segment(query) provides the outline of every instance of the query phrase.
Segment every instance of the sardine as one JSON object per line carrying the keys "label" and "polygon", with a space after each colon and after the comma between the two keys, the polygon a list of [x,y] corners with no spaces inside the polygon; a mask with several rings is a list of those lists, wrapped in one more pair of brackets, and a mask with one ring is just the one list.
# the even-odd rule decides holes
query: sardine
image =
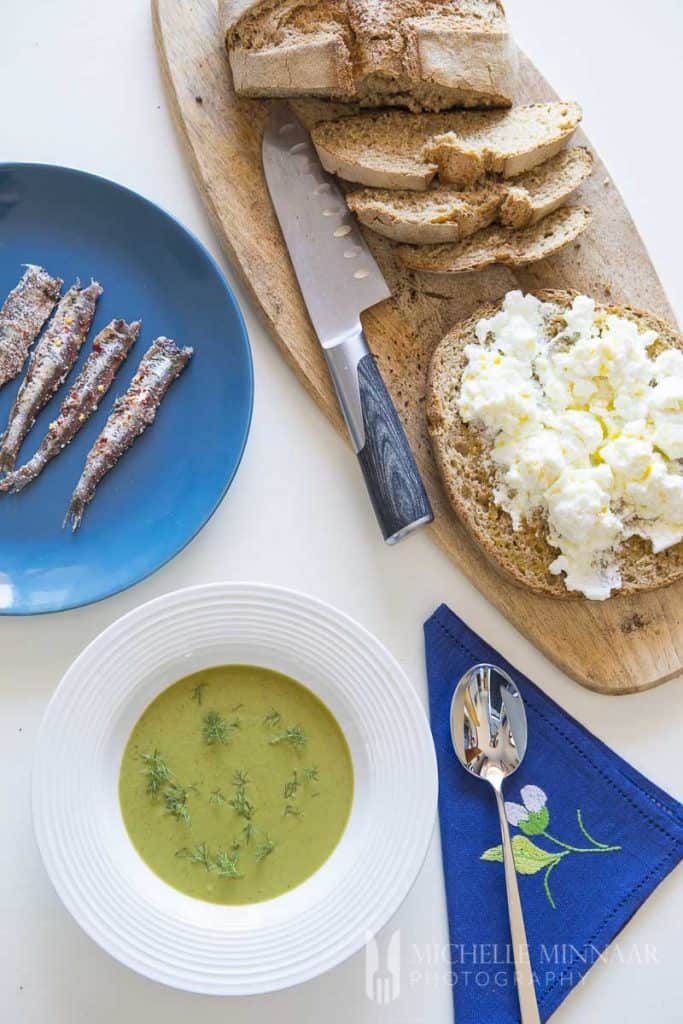
{"label": "sardine", "polygon": [[62,298],[51,321],[32,354],[27,372],[13,405],[0,449],[0,470],[8,471],[13,468],[21,445],[32,427],[38,414],[61,386],[75,362],[92,324],[98,299],[103,290],[100,284],[94,281],[87,288],[81,289],[78,280]]}
{"label": "sardine", "polygon": [[64,523],[71,521],[73,531],[80,525],[86,506],[92,499],[99,483],[140,435],[153,423],[158,409],[171,384],[181,373],[193,354],[192,348],[181,348],[171,339],[159,337],[153,343],[144,356],[126,393],[116,401],[104,428],[88,454],[82,474],[73,493]]}
{"label": "sardine", "polygon": [[126,358],[139,333],[140,320],[129,324],[120,319],[115,319],[96,336],[90,354],[62,404],[57,417],[50,425],[48,432],[37,451],[29,461],[0,481],[0,492],[17,493],[38,477],[43,470],[71,441],[89,418],[109,389],[120,367]]}
{"label": "sardine", "polygon": [[63,281],[59,278],[53,278],[41,266],[27,265],[23,277],[7,297],[0,311],[0,388],[18,375],[24,364],[30,348],[52,311],[58,299]]}

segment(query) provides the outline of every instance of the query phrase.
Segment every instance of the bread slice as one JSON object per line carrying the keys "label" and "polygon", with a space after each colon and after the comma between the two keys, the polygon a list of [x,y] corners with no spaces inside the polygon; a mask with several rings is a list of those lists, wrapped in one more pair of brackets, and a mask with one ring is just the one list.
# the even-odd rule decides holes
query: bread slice
{"label": "bread slice", "polygon": [[434,186],[425,192],[404,190],[360,189],[347,194],[348,205],[364,225],[392,240],[412,244],[434,244],[457,241],[467,237],[495,222],[518,228],[534,224],[561,206],[592,172],[593,158],[589,150],[583,147],[576,147],[560,153],[535,169],[519,176],[513,185],[490,176],[477,185],[466,190],[460,190],[452,186]]}
{"label": "bread slice", "polygon": [[566,201],[592,173],[594,162],[592,154],[587,148],[578,146],[561,152],[532,170],[522,174],[511,183],[507,181],[504,186],[504,195],[498,219],[505,226],[521,228],[537,223],[562,206]]}
{"label": "bread slice", "polygon": [[551,102],[514,107],[508,111],[464,111],[435,114],[413,114],[396,111],[374,114],[364,114],[318,124],[311,130],[312,138],[325,169],[347,180],[374,187],[397,189],[426,190],[438,172],[442,184],[471,185],[488,171],[510,177],[532,168],[555,154],[565,146],[582,117],[577,104]]}
{"label": "bread slice", "polygon": [[426,191],[436,174],[438,165],[425,160],[424,150],[432,135],[445,131],[457,115],[439,114],[416,114],[395,111],[380,113],[367,113],[348,118],[321,122],[312,128],[311,136],[324,169],[346,180],[373,187]]}
{"label": "bread slice", "polygon": [[220,27],[229,55],[236,92],[252,96],[315,96],[358,102],[365,106],[400,105],[416,110],[439,110],[456,106],[481,107],[510,105],[515,91],[518,58],[500,0],[287,0],[221,0],[219,10]]}
{"label": "bread slice", "polygon": [[425,159],[437,165],[440,182],[464,186],[480,179],[484,173],[495,173],[507,178],[516,176],[536,166],[558,153],[565,145],[580,123],[582,116],[581,108],[575,103],[540,103],[514,107],[510,111],[473,115],[464,129],[457,126],[447,132],[433,137],[425,148]]}
{"label": "bread slice", "polygon": [[[457,407],[461,381],[466,364],[465,346],[476,342],[475,329],[479,320],[493,316],[500,308],[499,303],[482,308],[465,321],[455,326],[438,345],[432,357],[427,387],[427,420],[433,451],[450,504],[472,537],[498,570],[511,581],[540,595],[577,600],[582,596],[567,591],[561,576],[552,575],[547,568],[557,555],[557,550],[547,543],[545,524],[540,514],[515,532],[507,512],[495,504],[493,496],[494,481],[487,460],[488,447],[484,435],[474,426],[461,420]],[[623,584],[616,594],[626,594],[664,587],[683,577],[683,542],[655,556],[648,541],[634,536],[624,543],[619,559]],[[627,307],[599,307],[633,320],[643,329],[652,329],[658,333],[657,351],[667,348],[683,349],[683,338],[671,326],[649,313]],[[577,293],[565,291],[535,292],[539,299],[567,308]]]}
{"label": "bread slice", "polygon": [[383,236],[398,242],[414,244],[433,244],[458,240],[469,236],[497,220],[503,200],[502,188],[495,182],[488,182],[464,192],[447,186],[436,186],[425,192],[404,190],[364,189],[346,194],[347,203],[361,223]]}
{"label": "bread slice", "polygon": [[580,207],[566,207],[555,211],[538,223],[523,229],[504,227],[489,227],[460,242],[428,246],[400,246],[397,251],[400,262],[409,269],[436,274],[455,274],[479,269],[494,264],[502,264],[513,267],[517,267],[536,262],[557,252],[573,241],[590,223],[591,216],[589,211]]}

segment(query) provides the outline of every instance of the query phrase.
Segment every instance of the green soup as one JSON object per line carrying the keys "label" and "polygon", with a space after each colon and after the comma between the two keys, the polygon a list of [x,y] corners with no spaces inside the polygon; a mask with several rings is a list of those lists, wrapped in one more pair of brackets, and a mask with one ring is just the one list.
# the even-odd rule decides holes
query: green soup
{"label": "green soup", "polygon": [[133,730],[122,759],[119,783],[120,808],[131,840],[144,861],[162,879],[184,893],[216,904],[247,904],[269,899],[291,890],[313,874],[333,852],[347,824],[353,797],[353,770],[348,745],[334,716],[309,690],[284,675],[258,667],[235,665],[211,668],[186,677],[165,690],[149,705]]}

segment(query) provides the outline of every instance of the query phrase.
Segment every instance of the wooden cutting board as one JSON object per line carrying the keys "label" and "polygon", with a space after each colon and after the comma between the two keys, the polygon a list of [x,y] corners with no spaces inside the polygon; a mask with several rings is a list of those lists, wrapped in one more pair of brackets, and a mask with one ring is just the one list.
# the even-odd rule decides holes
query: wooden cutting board
{"label": "wooden cutting board", "polygon": [[[648,255],[615,186],[598,159],[594,175],[583,188],[581,199],[594,211],[593,227],[570,249],[532,267],[513,272],[501,267],[455,278],[447,297],[416,290],[414,278],[396,266],[388,242],[368,238],[394,296],[363,316],[367,337],[405,424],[434,506],[435,520],[430,533],[454,562],[516,627],[567,673],[591,689],[616,694],[648,689],[683,671],[683,582],[658,593],[615,598],[603,603],[535,597],[502,579],[473,544],[447,505],[429,448],[424,413],[425,379],[431,351],[447,329],[482,303],[500,297],[508,288],[571,287],[603,299],[645,307],[673,322],[673,314]],[[215,0],[152,0],[156,42],[171,109],[196,180],[225,251],[260,308],[268,328],[292,369],[334,425],[346,434],[316,338],[310,325],[266,190],[261,167],[261,137],[269,106],[265,101],[238,99],[232,90],[228,62],[219,38]],[[519,101],[553,99],[556,95],[531,63],[523,58]],[[303,116],[314,116],[315,104],[304,105]],[[435,594],[435,602],[451,598],[448,592]]]}

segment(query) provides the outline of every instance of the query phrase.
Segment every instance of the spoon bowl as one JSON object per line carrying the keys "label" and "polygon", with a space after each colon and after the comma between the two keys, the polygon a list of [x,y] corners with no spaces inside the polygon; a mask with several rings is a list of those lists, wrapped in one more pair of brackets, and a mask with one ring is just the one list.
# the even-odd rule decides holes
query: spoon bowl
{"label": "spoon bowl", "polygon": [[494,665],[478,664],[469,669],[458,683],[451,702],[450,723],[452,742],[460,762],[468,772],[499,786],[503,780],[517,769],[525,755],[527,744],[527,723],[523,700],[516,685],[508,674]]}

